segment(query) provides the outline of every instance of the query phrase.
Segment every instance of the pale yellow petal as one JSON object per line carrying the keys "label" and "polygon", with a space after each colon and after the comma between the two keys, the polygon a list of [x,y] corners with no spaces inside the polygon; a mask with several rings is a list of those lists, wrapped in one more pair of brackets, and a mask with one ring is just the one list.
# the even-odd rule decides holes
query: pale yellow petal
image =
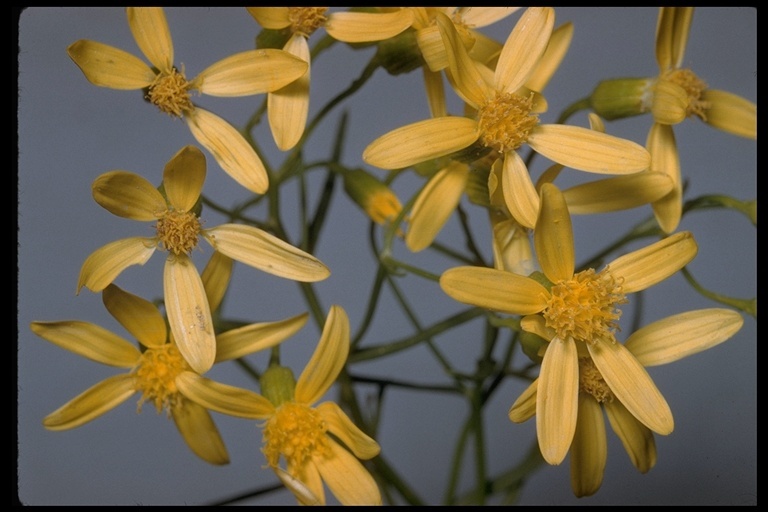
{"label": "pale yellow petal", "polygon": [[164,169],[163,180],[165,192],[169,202],[176,211],[186,212],[190,211],[198,200],[202,190],[206,175],[206,163],[204,154],[197,147],[189,145],[182,148],[169,160]]}
{"label": "pale yellow petal", "polygon": [[650,156],[647,150],[637,143],[582,127],[554,124],[536,126],[529,135],[528,144],[538,153],[555,162],[574,169],[601,174],[629,174],[647,169],[650,165]]}
{"label": "pale yellow petal", "polygon": [[473,27],[485,27],[503,19],[518,11],[521,7],[458,7],[457,13],[462,21],[468,26]]}
{"label": "pale yellow petal", "polygon": [[216,465],[229,464],[229,457],[224,442],[210,414],[205,408],[190,400],[183,400],[171,409],[173,419],[181,435],[189,447],[194,453],[207,462]]}
{"label": "pale yellow petal", "polygon": [[689,96],[683,87],[667,80],[658,80],[653,89],[653,97],[651,109],[654,120],[658,123],[670,125],[678,124],[685,120],[687,116],[687,110],[689,103]]}
{"label": "pale yellow petal", "polygon": [[620,440],[634,466],[642,473],[646,473],[655,465],[657,458],[655,442],[653,432],[640,422],[617,400],[603,404],[612,429]]}
{"label": "pale yellow petal", "polygon": [[502,188],[504,201],[512,217],[523,226],[531,229],[535,227],[540,206],[540,199],[532,181],[526,164],[516,151],[509,151],[504,156],[502,174]]}
{"label": "pale yellow petal", "polygon": [[281,29],[290,26],[291,22],[289,16],[289,7],[247,7],[247,10],[262,27],[269,29]]}
{"label": "pale yellow petal", "polygon": [[438,24],[430,24],[430,25],[420,29],[415,32],[416,41],[423,58],[427,65],[426,69],[436,73],[441,71],[449,66],[448,55],[446,50],[446,46],[441,35]]}
{"label": "pale yellow petal", "polygon": [[544,183],[541,189],[541,203],[539,215],[534,232],[534,245],[539,263],[544,273],[550,281],[556,282],[573,278],[575,269],[575,255],[572,225],[567,203],[563,194],[556,186],[550,183]]}
{"label": "pale yellow petal", "polygon": [[132,343],[106,329],[92,323],[81,321],[59,321],[55,322],[31,322],[30,327],[35,334],[52,343],[62,348],[97,362],[117,367],[130,368],[136,364],[141,354],[137,347]]}
{"label": "pale yellow petal", "polygon": [[281,321],[255,323],[227,331],[217,336],[217,343],[216,362],[234,359],[275,346],[301,329],[305,324],[308,318],[308,314],[304,313]]}
{"label": "pale yellow petal", "polygon": [[336,40],[352,43],[379,41],[391,38],[399,34],[409,28],[413,22],[413,12],[405,7],[392,12],[371,13],[363,12],[335,12],[330,14],[325,24],[325,31]]}
{"label": "pale yellow petal", "polygon": [[576,186],[563,191],[570,214],[588,214],[601,213],[634,208],[657,201],[668,194],[672,190],[674,183],[672,179],[663,172],[642,172],[629,175],[618,176]]}
{"label": "pale yellow petal", "polygon": [[512,405],[508,413],[509,418],[512,422],[519,423],[525,422],[535,416],[536,410],[538,379],[536,379],[525,390]]}
{"label": "pale yellow petal", "polygon": [[328,431],[338,439],[359,458],[365,460],[373,458],[381,452],[380,447],[377,442],[366,434],[356,425],[352,421],[336,403],[328,401],[318,405],[316,409],[328,426]]}
{"label": "pale yellow petal", "polygon": [[394,130],[376,139],[364,150],[363,160],[370,165],[385,169],[399,169],[453,153],[469,146],[475,142],[479,136],[477,121],[465,117],[447,116],[417,122]]}
{"label": "pale yellow petal", "polygon": [[549,43],[545,52],[541,58],[528,79],[525,83],[526,87],[532,90],[542,92],[560,65],[568,50],[573,36],[574,28],[573,23],[567,22],[555,29],[552,33]]}
{"label": "pale yellow petal", "polygon": [[607,438],[602,409],[599,403],[590,395],[581,392],[579,396],[578,417],[576,429],[571,448],[570,476],[572,491],[576,497],[590,496],[596,493],[602,484],[607,458]]}
{"label": "pale yellow petal", "polygon": [[665,71],[672,68],[679,68],[683,61],[693,14],[694,7],[661,7],[657,24],[655,49],[657,62],[661,71]]}
{"label": "pale yellow petal", "polygon": [[215,312],[220,305],[226,293],[231,278],[234,262],[232,259],[218,251],[214,251],[209,261],[203,271],[201,277],[211,312]]}
{"label": "pale yellow petal", "polygon": [[[469,32],[474,40],[474,43],[469,50],[469,54],[472,59],[487,66],[490,66],[489,70],[495,67],[495,61],[498,57],[503,47],[502,43],[485,35],[477,30],[470,29]],[[485,81],[490,84],[493,83],[493,71],[492,70]]]}
{"label": "pale yellow petal", "polygon": [[524,12],[507,39],[505,43],[496,66],[494,83],[497,89],[506,92],[514,92],[526,83],[547,48],[554,25],[555,17],[555,9],[548,7],[531,7]]}
{"label": "pale yellow petal", "polygon": [[198,142],[211,152],[223,170],[244,187],[257,194],[263,194],[268,188],[268,177],[267,172],[261,160],[253,148],[235,128],[223,119],[212,113],[196,107],[192,112],[188,113],[185,118],[192,133]]}
{"label": "pale yellow petal", "polygon": [[152,64],[162,72],[168,73],[172,70],[174,59],[174,52],[171,35],[163,9],[159,7],[128,7],[126,10],[129,26],[136,42],[142,52]]}
{"label": "pale yellow petal", "polygon": [[442,13],[437,13],[436,20],[445,48],[446,56],[448,60],[448,67],[456,92],[472,107],[477,108],[494,95],[493,90],[480,73],[475,62],[469,55],[452,21]]}
{"label": "pale yellow petal", "polygon": [[110,171],[99,176],[92,184],[92,194],[95,201],[109,212],[121,217],[139,221],[153,221],[159,218],[168,208],[165,200],[157,188],[140,175],[124,171]]}
{"label": "pale yellow petal", "polygon": [[216,382],[192,372],[187,371],[176,376],[175,383],[180,392],[187,398],[207,409],[224,414],[245,418],[263,420],[268,418],[274,413],[275,409],[271,402],[259,394],[252,391]]}
{"label": "pale yellow petal", "polygon": [[454,162],[433,176],[419,194],[411,212],[409,226],[405,239],[407,247],[414,252],[421,251],[430,245],[455,210],[464,192],[469,175],[469,167],[465,164]]}
{"label": "pale yellow petal", "polygon": [[537,314],[524,316],[520,321],[521,328],[526,332],[534,334],[548,341],[553,340],[556,336],[556,331],[550,327],[547,327],[546,322],[543,316]]}
{"label": "pale yellow petal", "polygon": [[121,404],[134,394],[134,377],[129,372],[107,378],[88,389],[45,417],[42,422],[46,429],[55,431],[66,430],[78,427],[98,417]]}
{"label": "pale yellow petal", "polygon": [[120,90],[135,90],[147,87],[155,80],[156,74],[149,66],[136,56],[114,47],[93,41],[85,40],[78,40],[66,49],[70,57],[81,70],[90,83],[95,85]]}
{"label": "pale yellow petal", "polygon": [[211,314],[201,279],[198,272],[190,258],[186,255],[170,256],[166,261],[164,272],[164,295],[166,312],[169,324],[178,348],[184,358],[194,370],[201,374],[209,370],[214,363],[216,352],[216,342]]}
{"label": "pale yellow petal", "polygon": [[[168,334],[165,320],[156,306],[151,302],[123,290],[114,284],[110,284],[102,291],[102,299],[106,308],[114,318],[144,346],[150,348],[158,348],[164,345],[168,339]],[[135,352],[134,363],[138,358],[139,352]]]}
{"label": "pale yellow petal", "polygon": [[237,261],[274,275],[302,282],[315,282],[325,279],[330,275],[330,271],[323,263],[313,256],[264,231],[252,226],[233,224],[224,224],[205,231],[215,249]]}
{"label": "pale yellow petal", "polygon": [[513,219],[509,218],[504,214],[489,212],[492,219],[494,264],[494,268],[527,276],[536,269],[528,230]]}
{"label": "pale yellow petal", "polygon": [[622,291],[626,294],[643,290],[669,277],[686,265],[696,256],[698,248],[691,232],[679,232],[648,246],[617,258],[608,265],[612,276],[622,279]]}
{"label": "pale yellow petal", "polygon": [[100,292],[113,281],[126,268],[132,265],[142,265],[146,263],[154,252],[157,246],[154,238],[133,237],[112,242],[101,247],[89,255],[81,267],[77,288],[77,294],[84,285],[94,292]]}
{"label": "pale yellow petal", "polygon": [[705,110],[706,122],[716,128],[735,135],[755,140],[757,136],[757,109],[756,104],[737,95],[721,90],[706,89],[702,94],[701,101],[708,103],[709,107]]}
{"label": "pale yellow petal", "polygon": [[278,148],[283,151],[291,149],[298,143],[304,132],[308,116],[310,96],[310,52],[307,39],[299,34],[295,34],[289,40],[284,48],[288,52],[307,64],[306,72],[291,83],[270,93],[268,97],[268,119],[273,137]]}
{"label": "pale yellow petal", "polygon": [[674,429],[672,413],[666,401],[657,388],[647,372],[634,356],[620,343],[613,341],[596,340],[596,343],[588,344],[587,348],[596,366],[616,398],[622,402],[635,418],[653,431],[663,435],[669,435]]}
{"label": "pale yellow petal", "polygon": [[550,343],[544,355],[538,380],[536,414],[537,437],[543,458],[550,464],[558,466],[566,456],[571,445],[576,427],[578,411],[578,379],[579,369],[576,345],[572,340],[562,340],[555,338]]}
{"label": "pale yellow petal", "polygon": [[[309,492],[302,496],[296,495],[299,502],[312,496],[316,499],[316,504],[321,505],[326,505],[325,489],[322,478],[316,466],[313,462],[305,463],[302,467],[297,467],[289,463],[287,465],[287,472],[301,482],[305,490]],[[296,489],[292,486],[287,487],[293,492]]]}
{"label": "pale yellow petal", "polygon": [[448,115],[446,103],[445,92],[442,73],[431,71],[428,66],[422,66],[426,94],[431,116],[433,118],[446,116]]}
{"label": "pale yellow petal", "polygon": [[732,309],[713,308],[686,312],[668,317],[648,325],[636,331],[627,339],[625,346],[637,359],[641,364],[647,367],[665,364],[684,358],[715,346],[727,340],[740,330],[743,324],[743,316]]}
{"label": "pale yellow petal", "polygon": [[335,381],[339,373],[344,366],[349,352],[350,334],[349,318],[343,308],[337,305],[332,305],[327,316],[319,342],[310,360],[297,381],[295,389],[295,398],[298,403],[313,404],[323,396]]}
{"label": "pale yellow petal", "polygon": [[238,53],[225,58],[213,64],[200,73],[195,80],[196,87],[203,93],[207,95],[221,97],[236,97],[267,93],[275,91],[293,82],[304,74],[308,69],[307,59],[298,58],[290,52],[277,49],[258,49]]}
{"label": "pale yellow petal", "polygon": [[382,498],[376,482],[366,468],[352,455],[342,447],[330,439],[330,445],[332,453],[331,457],[316,456],[313,460],[324,482],[342,505],[352,505],[365,506],[382,504]]}
{"label": "pale yellow petal", "polygon": [[651,171],[665,173],[672,181],[672,188],[669,193],[652,203],[654,214],[662,230],[666,233],[671,233],[676,230],[682,217],[683,193],[683,186],[681,176],[680,164],[676,142],[672,126],[654,123],[649,132],[647,140],[647,147],[651,155]]}
{"label": "pale yellow petal", "polygon": [[519,275],[490,268],[476,267],[456,267],[445,271],[440,277],[440,285],[444,292],[459,302],[511,314],[525,315],[537,313],[543,310],[547,304],[546,299],[549,295],[548,290],[532,279]]}
{"label": "pale yellow petal", "polygon": [[323,502],[312,491],[308,485],[281,468],[276,466],[272,468],[280,480],[287,489],[292,492],[297,499],[299,504],[307,506],[312,505],[323,505]]}

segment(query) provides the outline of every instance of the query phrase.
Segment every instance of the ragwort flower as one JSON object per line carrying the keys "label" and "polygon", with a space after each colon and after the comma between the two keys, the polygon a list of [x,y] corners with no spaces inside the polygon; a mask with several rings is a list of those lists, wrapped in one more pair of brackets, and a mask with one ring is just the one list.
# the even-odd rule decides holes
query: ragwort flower
{"label": "ragwort flower", "polygon": [[698,251],[691,232],[681,232],[615,259],[600,271],[589,269],[576,273],[571,222],[564,196],[552,183],[541,186],[541,209],[534,233],[534,247],[544,275],[528,277],[496,269],[477,267],[460,267],[447,270],[440,278],[440,285],[446,293],[458,301],[510,314],[524,315],[521,325],[524,330],[538,335],[547,341],[540,371],[536,404],[537,437],[543,457],[550,465],[562,462],[571,444],[577,424],[579,381],[579,357],[590,357],[614,394],[638,421],[654,432],[665,435],[673,431],[673,419],[668,405],[643,367],[631,353],[614,338],[621,314],[620,305],[627,302],[625,295],[643,290],[669,277],[693,259]]}
{"label": "ragwort flower", "polygon": [[[211,381],[192,372],[186,372],[179,377],[178,383],[183,392],[205,407],[226,414],[263,421],[263,450],[268,464],[302,504],[326,504],[323,482],[343,505],[381,505],[380,492],[372,476],[358,460],[374,458],[380,451],[379,445],[356,426],[336,403],[328,401],[315,405],[329,389],[345,365],[349,350],[349,321],[344,309],[334,305],[329,311],[319,343],[313,355],[296,382],[289,368],[275,365],[270,367],[260,379],[261,394]],[[281,458],[285,463],[285,468],[280,468]]]}
{"label": "ragwort flower", "polygon": [[168,319],[179,349],[194,370],[202,373],[208,370],[215,360],[216,346],[209,306],[200,276],[189,255],[204,238],[214,249],[235,260],[274,275],[304,282],[312,282],[324,279],[331,273],[321,261],[257,227],[235,224],[227,224],[205,229],[195,210],[201,193],[206,174],[205,155],[194,146],[185,146],[165,166],[163,177],[164,195],[142,176],[124,171],[113,171],[103,174],[94,181],[92,188],[95,201],[114,215],[144,222],[155,221],[156,234],[150,237],[133,237],[112,242],[94,251],[85,261],[81,269],[77,290],[85,286],[94,291],[100,291],[115,280],[124,269],[135,264],[143,265],[158,248],[168,252],[164,270],[164,297]]}
{"label": "ragwort flower", "polygon": [[128,52],[102,43],[88,40],[79,40],[68,47],[68,53],[90,82],[99,86],[123,90],[146,90],[146,99],[168,114],[185,119],[196,140],[213,154],[219,164],[236,181],[254,193],[264,193],[268,188],[268,176],[263,164],[253,148],[235,128],[222,118],[193,104],[191,94],[195,91],[212,96],[231,97],[261,94],[276,90],[300,78],[308,68],[305,62],[281,50],[265,49],[241,52],[216,62],[191,80],[187,79],[183,71],[174,66],[174,49],[163,8],[128,7],[127,12],[128,22],[137,44],[152,67]]}

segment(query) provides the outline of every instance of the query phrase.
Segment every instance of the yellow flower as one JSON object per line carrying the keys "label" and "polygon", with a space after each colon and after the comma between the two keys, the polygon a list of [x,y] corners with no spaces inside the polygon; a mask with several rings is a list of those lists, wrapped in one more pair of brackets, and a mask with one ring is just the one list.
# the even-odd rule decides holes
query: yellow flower
{"label": "yellow flower", "polygon": [[195,105],[190,97],[193,91],[217,97],[233,97],[260,94],[279,89],[302,76],[308,68],[306,63],[283,51],[271,49],[254,50],[238,53],[214,63],[192,80],[187,80],[183,69],[174,67],[174,50],[168,25],[162,8],[140,8],[128,7],[127,12],[128,22],[136,42],[151,66],[135,56],[112,46],[89,40],[79,40],[68,47],[68,53],[90,82],[96,85],[121,90],[146,90],[146,98],[164,112],[176,117],[184,118],[196,140],[214,155],[219,164],[232,178],[252,192],[263,193],[268,189],[268,176],[263,164],[253,148],[235,128],[222,118]]}
{"label": "yellow flower", "polygon": [[94,200],[114,215],[144,222],[155,221],[156,235],[151,237],[133,237],[112,242],[94,251],[85,261],[81,269],[77,290],[85,286],[97,293],[114,281],[126,267],[137,264],[143,265],[158,248],[168,252],[164,270],[164,298],[170,326],[180,351],[195,371],[203,373],[211,367],[217,353],[209,305],[200,276],[190,257],[191,251],[196,248],[201,236],[216,250],[238,261],[277,276],[304,282],[320,281],[330,274],[327,267],[314,257],[255,227],[228,223],[205,229],[194,209],[201,193],[206,173],[205,155],[194,146],[185,146],[165,166],[163,177],[165,196],[142,176],[124,171],[112,171],[99,176],[92,185]]}
{"label": "yellow flower", "polygon": [[278,90],[272,90],[268,95],[268,119],[275,142],[282,151],[293,148],[302,137],[306,123],[309,105],[310,71],[310,51],[307,39],[318,29],[324,27],[329,36],[337,40],[350,43],[371,42],[389,38],[398,34],[411,25],[411,13],[404,10],[377,13],[371,12],[337,12],[327,13],[328,7],[248,7],[247,10],[262,27],[275,30],[288,29],[291,35],[282,49],[307,64],[306,72],[296,81]]}
{"label": "yellow flower", "polygon": [[[212,464],[227,464],[229,460],[226,448],[208,410],[187,398],[175,383],[178,375],[191,369],[177,347],[158,308],[150,302],[122,290],[114,284],[103,289],[102,298],[108,311],[139,343],[143,349],[106,329],[92,323],[74,320],[51,322],[32,322],[30,327],[35,334],[65,349],[100,363],[130,370],[101,381],[44,418],[43,423],[46,428],[57,431],[76,428],[98,417],[121,404],[136,393],[140,394],[138,413],[145,402],[154,405],[158,413],[164,410],[172,418],[183,438],[195,454]],[[254,324],[220,335],[217,362],[274,346],[301,328],[308,317],[304,314],[279,322]],[[209,265],[209,276],[218,272]]]}
{"label": "yellow flower", "polygon": [[[577,497],[589,496],[598,491],[601,485],[607,458],[607,442],[603,410],[612,429],[621,441],[634,466],[642,473],[649,471],[656,463],[656,448],[653,432],[633,415],[616,395],[597,367],[594,360],[589,357],[579,357],[579,388],[577,425],[570,449],[571,487]],[[733,310],[713,308],[693,311],[670,316],[646,326],[631,334],[624,345],[625,349],[633,355],[637,362],[646,367],[669,363],[705,350],[725,341],[735,334],[743,324],[743,317]],[[509,414],[511,420],[519,423],[530,419],[536,411],[538,379],[530,385],[511,408]]]}
{"label": "yellow flower", "polygon": [[[381,496],[375,481],[358,459],[369,459],[379,454],[380,448],[376,442],[356,427],[338,405],[330,401],[315,405],[333,384],[346,362],[349,350],[349,322],[345,311],[340,306],[331,306],[318,346],[310,360],[296,382],[290,369],[272,365],[261,378],[261,394],[214,382],[192,372],[184,372],[176,381],[183,392],[204,407],[226,414],[263,421],[263,451],[269,465],[302,504],[326,504],[323,482],[343,505],[381,505]],[[280,467],[281,458],[285,463],[285,468]]]}
{"label": "yellow flower", "polygon": [[440,278],[441,287],[448,295],[461,302],[510,314],[525,315],[521,322],[523,330],[539,335],[547,341],[538,382],[538,397],[536,403],[537,436],[543,457],[549,464],[559,464],[566,455],[576,429],[579,385],[579,357],[590,356],[614,394],[640,422],[653,431],[666,436],[673,430],[673,420],[668,405],[641,364],[624,346],[616,342],[615,334],[621,314],[620,305],[627,302],[626,295],[648,288],[672,275],[695,257],[698,247],[690,232],[681,232],[615,259],[599,272],[589,269],[575,273],[574,244],[570,218],[564,196],[554,185],[547,183],[541,187],[541,209],[534,233],[534,247],[544,275],[528,277],[496,269],[476,267],[460,267],[447,270]]}
{"label": "yellow flower", "polygon": [[627,174],[641,171],[649,167],[650,158],[646,150],[633,142],[580,127],[560,125],[540,125],[536,111],[542,102],[535,101],[538,96],[524,86],[534,71],[549,42],[554,22],[554,9],[537,7],[527,9],[503,46],[493,77],[489,77],[469,56],[450,20],[438,13],[438,23],[448,51],[450,75],[455,90],[477,113],[475,118],[447,116],[421,121],[395,130],[378,138],[365,149],[362,157],[368,164],[387,169],[398,169],[471,148],[476,145],[488,151],[494,151],[503,158],[503,178],[506,203],[514,218],[525,227],[534,227],[537,212],[533,206],[538,197],[525,164],[516,150],[525,143],[540,154],[562,165],[584,171],[605,174]]}

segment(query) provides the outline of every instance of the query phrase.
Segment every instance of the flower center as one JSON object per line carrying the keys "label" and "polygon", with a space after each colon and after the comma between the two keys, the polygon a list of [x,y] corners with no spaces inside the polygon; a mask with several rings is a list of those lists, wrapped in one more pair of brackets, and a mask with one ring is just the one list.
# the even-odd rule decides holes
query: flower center
{"label": "flower center", "polygon": [[317,411],[309,407],[293,402],[285,402],[277,408],[275,413],[267,422],[264,428],[263,435],[264,446],[262,450],[265,455],[270,466],[275,467],[278,463],[280,455],[285,457],[288,467],[302,468],[315,455],[330,456],[331,452],[326,424]]}
{"label": "flower center", "polygon": [[501,153],[516,149],[526,142],[530,132],[539,122],[537,114],[532,115],[533,95],[526,98],[514,94],[497,92],[495,98],[485,102],[478,110],[478,121],[481,134],[481,143]]}
{"label": "flower center", "polygon": [[143,402],[152,402],[159,413],[164,407],[169,414],[172,407],[177,404],[181,397],[175,383],[176,376],[190,368],[174,344],[168,343],[159,348],[150,348],[145,351],[133,371],[135,389],[143,394],[137,407],[140,413]]}
{"label": "flower center", "polygon": [[607,268],[596,274],[593,268],[574,275],[572,279],[558,282],[551,289],[551,295],[546,309],[543,314],[547,326],[555,330],[560,339],[572,339],[592,344],[598,338],[614,340],[614,333],[618,328],[618,321],[622,313],[616,306],[627,302],[619,284]]}
{"label": "flower center", "polygon": [[707,89],[707,84],[696,75],[689,69],[673,69],[666,72],[660,79],[671,82],[683,88],[688,96],[687,116],[697,116],[704,121],[706,121],[706,115],[705,111],[710,107],[710,103],[701,100],[702,93]]}
{"label": "flower center", "polygon": [[160,73],[149,87],[147,98],[150,102],[158,107],[162,112],[178,117],[195,109],[190,98],[189,90],[191,86],[183,74],[174,69],[170,74]]}
{"label": "flower center", "polygon": [[614,395],[601,374],[590,357],[579,358],[579,381],[580,391],[585,392],[593,396],[598,402],[602,403],[606,402],[611,403],[614,399]]}
{"label": "flower center", "polygon": [[299,33],[308,37],[317,29],[325,24],[328,18],[323,15],[329,9],[326,7],[290,7],[288,15],[291,25],[291,29],[293,33]]}
{"label": "flower center", "polygon": [[158,221],[156,226],[158,239],[165,249],[177,255],[183,254],[187,254],[198,245],[198,236],[201,230],[201,223],[197,216],[191,212],[183,212],[171,210],[163,215]]}

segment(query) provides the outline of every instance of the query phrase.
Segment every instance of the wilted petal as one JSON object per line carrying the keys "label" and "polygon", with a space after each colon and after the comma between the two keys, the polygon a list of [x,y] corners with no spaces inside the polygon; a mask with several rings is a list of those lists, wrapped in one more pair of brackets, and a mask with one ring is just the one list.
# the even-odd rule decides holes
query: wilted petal
{"label": "wilted petal", "polygon": [[217,340],[216,362],[234,359],[277,345],[294,334],[304,326],[308,317],[308,313],[304,313],[281,321],[273,322],[255,323],[231,330],[218,335]]}
{"label": "wilted petal", "polygon": [[488,268],[467,266],[449,269],[444,272],[440,279],[440,285],[444,292],[459,302],[511,314],[523,315],[537,313],[543,310],[547,305],[546,299],[549,295],[548,290],[532,279],[509,272]]}
{"label": "wilted petal", "polygon": [[176,211],[189,212],[198,200],[202,190],[206,175],[206,163],[204,154],[196,147],[190,145],[183,148],[174,155],[165,166],[163,177],[164,188],[169,202]]}
{"label": "wilted petal", "polygon": [[214,251],[208,263],[202,272],[201,277],[211,312],[215,312],[221,303],[226,293],[231,278],[234,261],[218,251]]}
{"label": "wilted petal", "polygon": [[166,201],[156,187],[140,175],[124,171],[110,171],[99,176],[92,184],[92,194],[95,201],[109,212],[121,217],[139,221],[152,221],[158,219],[167,209]]}
{"label": "wilted petal", "polygon": [[653,432],[635,418],[618,400],[603,404],[611,426],[613,430],[621,441],[634,466],[642,473],[646,473],[656,464],[657,456]]}
{"label": "wilted petal", "polygon": [[654,119],[657,123],[669,125],[680,124],[687,116],[687,110],[689,102],[689,96],[683,87],[667,80],[658,80],[653,90],[653,99],[651,108]]}
{"label": "wilted petal", "polygon": [[571,340],[562,340],[555,338],[550,343],[545,352],[538,381],[536,415],[537,436],[542,456],[549,464],[556,465],[560,464],[568,453],[576,427],[578,411],[578,394],[579,368],[576,344]]}
{"label": "wilted petal", "polygon": [[[109,284],[102,293],[102,299],[106,308],[114,318],[144,346],[150,348],[158,348],[164,345],[168,339],[168,334],[165,320],[156,306],[152,303],[142,298],[122,290],[114,284]],[[134,358],[134,364],[140,354],[136,350]]]}
{"label": "wilted petal", "polygon": [[246,7],[247,10],[262,27],[269,29],[280,29],[288,27],[291,23],[289,16],[289,7]]}
{"label": "wilted petal", "polygon": [[722,343],[739,331],[743,324],[743,316],[735,310],[716,308],[692,311],[671,316],[648,325],[636,331],[627,339],[625,346],[641,364],[647,367],[669,363],[697,353]]}
{"label": "wilted petal", "polygon": [[187,398],[207,409],[229,415],[251,419],[265,420],[276,410],[269,400],[254,392],[244,389],[219,383],[191,372],[186,371],[176,376],[175,383],[181,393]]}
{"label": "wilted petal", "polygon": [[85,40],[79,40],[68,47],[67,51],[70,57],[81,70],[87,79],[94,85],[121,90],[135,90],[145,88],[152,84],[156,77],[156,73],[145,63],[137,57],[127,52],[111,46],[93,41]]}
{"label": "wilted petal", "polygon": [[352,455],[331,439],[330,444],[332,455],[328,457],[320,456],[314,458],[314,462],[324,482],[342,505],[381,505],[382,501],[379,489],[374,479],[365,467]]}
{"label": "wilted petal", "polygon": [[521,423],[526,421],[535,416],[536,410],[538,379],[535,379],[517,399],[510,408],[508,415],[510,420],[516,423]]}
{"label": "wilted petal", "polygon": [[56,431],[76,428],[100,416],[124,402],[134,394],[134,378],[132,374],[128,373],[110,377],[93,386],[44,418],[42,423],[47,429]]}
{"label": "wilted petal", "polygon": [[516,151],[510,151],[504,154],[502,176],[502,187],[505,203],[513,218],[522,225],[531,229],[535,227],[540,205],[539,196],[533,184],[527,167],[522,159]]}
{"label": "wilted petal", "polygon": [[682,215],[682,200],[683,192],[679,158],[673,128],[669,125],[654,123],[649,132],[647,140],[647,147],[651,155],[651,162],[650,171],[665,173],[672,181],[672,189],[668,194],[652,203],[654,214],[662,230],[666,233],[672,233],[677,229]]}
{"label": "wilted petal", "polygon": [[496,66],[495,77],[494,81],[496,88],[505,92],[513,92],[523,86],[533,72],[549,43],[555,20],[555,12],[553,8],[547,7],[531,7],[525,11],[513,29],[505,43]]}
{"label": "wilted petal", "polygon": [[141,354],[137,347],[123,338],[97,325],[82,321],[59,321],[57,322],[31,322],[30,327],[35,334],[60,347],[87,358],[107,365],[125,368],[131,368],[136,364]]}
{"label": "wilted petal", "polygon": [[323,501],[314,494],[308,485],[303,482],[286,471],[279,467],[275,466],[273,469],[280,480],[287,489],[293,493],[301,505],[324,505]]}
{"label": "wilted petal", "polygon": [[336,305],[332,305],[326,319],[319,343],[307,365],[300,375],[295,388],[295,394],[296,402],[304,404],[313,404],[322,397],[335,381],[339,373],[345,365],[349,350],[350,336],[349,319],[344,309]]}
{"label": "wilted petal", "polygon": [[272,134],[276,144],[280,150],[286,151],[294,147],[300,140],[304,132],[308,115],[310,95],[310,52],[307,39],[299,34],[294,34],[283,49],[289,53],[307,64],[306,72],[294,81],[279,89],[275,90],[268,95],[268,119]]}
{"label": "wilted petal", "polygon": [[180,433],[192,451],[207,462],[217,465],[229,464],[229,458],[226,447],[210,414],[205,408],[189,400],[184,400],[179,404],[171,409],[172,417]]}
{"label": "wilted petal", "polygon": [[84,285],[94,292],[99,292],[114,281],[123,270],[132,265],[143,265],[149,259],[156,249],[156,240],[153,238],[133,237],[112,242],[94,251],[84,262],[78,280],[77,293]]}
{"label": "wilted petal", "polygon": [[601,406],[591,395],[580,393],[579,398],[578,419],[570,454],[571,458],[570,469],[571,484],[573,493],[577,497],[591,496],[598,491],[602,483],[607,457],[607,441],[605,423]]}
{"label": "wilted petal", "polygon": [[394,37],[410,27],[413,22],[413,14],[410,8],[402,8],[392,12],[371,13],[361,12],[335,12],[330,14],[325,24],[325,31],[336,40],[351,43],[379,41]]}
{"label": "wilted petal", "polygon": [[672,68],[679,68],[683,63],[694,7],[661,7],[657,24],[655,49],[657,62],[662,72]]}
{"label": "wilted petal", "polygon": [[669,277],[686,265],[696,256],[698,248],[693,236],[690,232],[685,231],[674,234],[646,247],[619,257],[609,264],[610,273],[615,277],[623,278],[622,287],[622,293],[627,294],[643,290]]}
{"label": "wilted petal", "polygon": [[[435,17],[443,41],[448,62],[448,67],[456,92],[469,104],[473,107],[478,108],[488,99],[492,98],[494,93],[477,68],[477,64],[469,55],[451,19],[439,12]],[[431,60],[436,60],[434,56]],[[435,68],[440,66],[434,65]]]}
{"label": "wilted petal", "polygon": [[219,164],[230,176],[247,189],[258,194],[263,194],[268,188],[268,175],[261,160],[253,148],[235,128],[221,118],[209,112],[196,107],[192,112],[188,113],[185,117],[192,133],[199,143],[212,153]]}
{"label": "wilted petal", "polygon": [[152,64],[162,72],[168,73],[173,69],[174,53],[171,36],[164,12],[161,7],[128,7],[126,11],[129,26],[136,42],[142,52]]}
{"label": "wilted petal", "polygon": [[365,460],[372,458],[380,453],[380,447],[376,441],[367,435],[355,425],[336,403],[328,401],[318,405],[316,409],[327,424],[329,432],[342,442],[359,458]]}
{"label": "wilted petal", "polygon": [[540,265],[544,273],[550,281],[556,282],[573,278],[575,266],[575,257],[573,231],[568,206],[562,193],[556,186],[550,183],[544,183],[541,189],[541,203],[539,215],[534,232],[534,245]]}
{"label": "wilted petal", "polygon": [[327,278],[330,274],[329,269],[315,257],[262,230],[251,226],[235,224],[225,224],[205,231],[215,249],[237,261],[274,275],[302,282],[315,282]]}
{"label": "wilted petal", "polygon": [[546,50],[526,82],[525,85],[530,90],[542,92],[558,68],[569,48],[573,36],[574,26],[570,21],[562,25],[553,31],[548,45]]}
{"label": "wilted petal", "polygon": [[673,187],[673,180],[663,172],[642,172],[629,175],[618,176],[576,186],[563,191],[570,214],[588,214],[608,212],[633,208],[654,202],[669,194]]}
{"label": "wilted petal", "polygon": [[702,94],[701,101],[709,104],[709,108],[705,109],[706,122],[714,127],[735,135],[751,139],[756,139],[757,133],[757,108],[755,104],[737,95],[721,90],[706,89]]}

